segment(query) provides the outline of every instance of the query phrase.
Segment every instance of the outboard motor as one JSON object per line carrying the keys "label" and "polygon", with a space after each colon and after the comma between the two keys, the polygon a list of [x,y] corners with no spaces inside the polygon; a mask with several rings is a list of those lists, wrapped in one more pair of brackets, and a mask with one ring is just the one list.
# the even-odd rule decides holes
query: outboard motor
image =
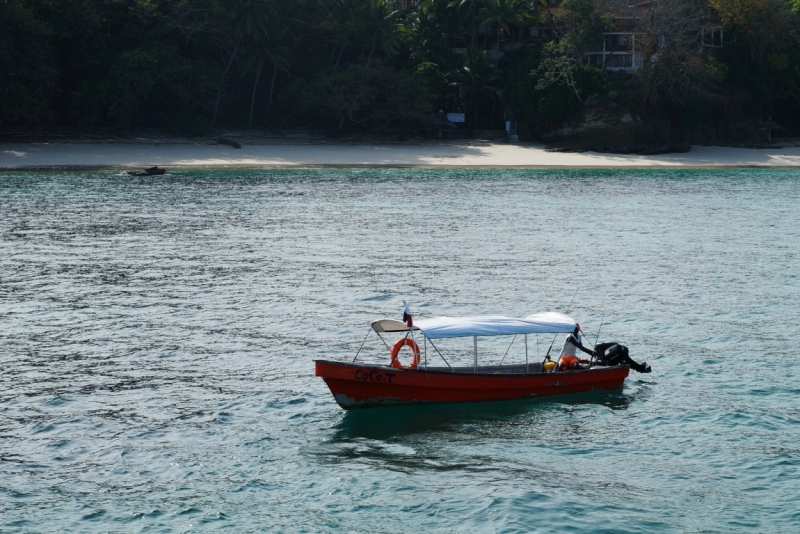
{"label": "outboard motor", "polygon": [[611,366],[627,364],[633,369],[641,373],[651,373],[651,367],[646,362],[638,363],[629,357],[628,348],[616,342],[608,342],[595,345],[595,349],[597,356],[599,365],[604,365]]}
{"label": "outboard motor", "polygon": [[595,351],[598,357],[599,363],[611,366],[629,362],[628,352],[628,348],[616,342],[606,342],[595,345]]}

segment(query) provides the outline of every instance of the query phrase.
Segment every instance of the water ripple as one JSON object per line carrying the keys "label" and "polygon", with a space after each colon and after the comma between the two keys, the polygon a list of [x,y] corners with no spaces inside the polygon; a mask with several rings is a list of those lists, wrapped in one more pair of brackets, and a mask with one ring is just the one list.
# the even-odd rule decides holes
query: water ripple
{"label": "water ripple", "polygon": [[[115,172],[17,172],[0,174],[0,445],[0,530],[85,532],[221,530],[299,532],[492,532],[795,531],[800,529],[800,416],[798,378],[792,347],[800,337],[800,209],[800,173],[794,170],[407,170],[175,170],[165,177],[128,177]],[[618,339],[655,369],[652,375],[631,375],[622,391],[497,403],[410,407],[341,412],[320,380],[313,377],[312,358],[351,359],[373,318],[398,315],[406,299],[417,317],[486,313],[517,315],[565,307],[577,287],[572,313],[592,333],[605,313],[601,339]],[[456,362],[469,360],[471,348],[454,343],[440,346]],[[386,349],[378,342],[365,345],[364,359],[386,360]],[[531,351],[540,358],[553,338],[532,340]],[[489,360],[506,349],[487,340],[482,347]]]}

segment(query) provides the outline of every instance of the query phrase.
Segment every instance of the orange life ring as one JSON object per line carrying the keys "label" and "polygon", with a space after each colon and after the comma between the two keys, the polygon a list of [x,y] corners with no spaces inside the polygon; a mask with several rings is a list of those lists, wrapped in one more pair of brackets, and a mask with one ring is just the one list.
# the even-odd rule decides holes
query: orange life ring
{"label": "orange life ring", "polygon": [[391,360],[390,365],[395,368],[400,369],[404,369],[404,368],[398,359],[399,352],[403,346],[408,346],[413,351],[413,358],[412,362],[407,369],[415,370],[420,362],[420,349],[417,343],[413,339],[406,337],[398,340],[394,345],[391,351]]}

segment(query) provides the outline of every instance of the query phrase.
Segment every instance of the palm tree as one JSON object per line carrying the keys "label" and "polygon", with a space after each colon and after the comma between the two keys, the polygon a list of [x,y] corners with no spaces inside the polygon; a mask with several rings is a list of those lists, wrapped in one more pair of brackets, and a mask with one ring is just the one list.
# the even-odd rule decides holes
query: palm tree
{"label": "palm tree", "polygon": [[475,40],[477,29],[478,14],[485,4],[485,0],[452,0],[448,6],[448,7],[458,9],[465,9],[466,11],[465,16],[472,18],[471,45],[475,46]]}
{"label": "palm tree", "polygon": [[385,53],[390,56],[397,52],[400,38],[397,20],[399,13],[393,10],[393,2],[390,0],[368,0],[366,19],[367,32],[368,36],[366,42],[370,47],[370,51],[366,62],[368,66],[378,44],[380,44]]}
{"label": "palm tree", "polygon": [[256,75],[252,90],[248,126],[252,128],[255,104],[255,99],[259,82],[264,68],[268,61],[273,64],[273,71],[267,108],[269,112],[273,100],[274,88],[276,79],[279,70],[288,74],[290,65],[292,58],[292,54],[290,49],[284,46],[276,46],[267,48],[261,48],[253,53],[258,55],[253,60],[252,67],[247,71],[254,70]]}
{"label": "palm tree", "polygon": [[498,81],[499,71],[493,67],[485,51],[471,46],[464,55],[464,62],[463,66],[451,73],[450,77],[453,81],[450,85],[458,88],[459,97],[463,99],[470,98],[473,110],[473,136],[477,126],[480,97],[485,94],[495,94],[500,88],[492,84]]}
{"label": "palm tree", "polygon": [[278,16],[272,3],[267,0],[242,0],[235,22],[236,29],[252,41],[256,42],[268,37],[273,20]]}
{"label": "palm tree", "polygon": [[273,65],[273,71],[267,108],[268,112],[270,111],[273,100],[274,89],[275,83],[279,70],[288,74],[290,65],[293,59],[292,50],[285,46],[275,46],[265,50],[267,57]]}
{"label": "palm tree", "polygon": [[245,74],[255,70],[255,78],[252,90],[248,125],[252,128],[256,93],[263,69],[269,61],[273,67],[273,72],[267,109],[271,110],[275,82],[279,70],[288,73],[289,66],[293,58],[292,52],[284,43],[291,35],[289,27],[277,15],[269,21],[269,27],[257,35],[261,36],[253,44],[249,50],[249,65],[245,70]]}
{"label": "palm tree", "polygon": [[[523,0],[487,0],[485,6],[479,10],[479,17],[483,24],[493,24],[498,28],[496,50],[498,55],[500,51],[500,39],[501,31],[510,32],[509,25],[520,26],[524,24],[525,20],[531,17],[529,4]],[[497,66],[497,56],[495,59],[495,66]]]}
{"label": "palm tree", "polygon": [[211,124],[214,125],[216,122],[221,95],[224,88],[224,81],[232,65],[236,58],[243,41],[252,46],[269,36],[269,22],[276,16],[274,8],[268,0],[242,0],[233,23],[235,35],[237,39],[221,77],[215,103]]}
{"label": "palm tree", "polygon": [[435,3],[431,0],[426,0],[418,5],[416,9],[408,15],[400,31],[407,36],[407,43],[411,54],[411,58],[415,63],[428,62],[444,63],[447,52],[447,29],[437,16]]}

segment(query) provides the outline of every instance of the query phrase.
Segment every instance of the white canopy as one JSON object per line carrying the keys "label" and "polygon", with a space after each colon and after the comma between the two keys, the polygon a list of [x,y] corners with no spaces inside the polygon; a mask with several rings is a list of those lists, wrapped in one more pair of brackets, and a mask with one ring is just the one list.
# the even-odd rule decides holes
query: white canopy
{"label": "white canopy", "polygon": [[414,328],[420,330],[427,338],[432,339],[475,336],[489,336],[542,333],[569,333],[574,330],[576,322],[568,316],[557,312],[546,312],[528,316],[522,319],[500,316],[452,317],[441,317],[419,320],[414,323]]}

